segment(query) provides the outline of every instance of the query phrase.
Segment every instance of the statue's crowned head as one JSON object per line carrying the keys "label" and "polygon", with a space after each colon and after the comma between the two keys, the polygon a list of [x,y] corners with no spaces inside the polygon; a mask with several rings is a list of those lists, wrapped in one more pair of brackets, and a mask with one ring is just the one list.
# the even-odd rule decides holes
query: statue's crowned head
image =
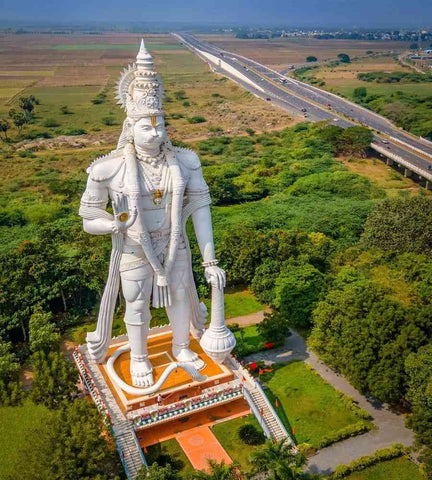
{"label": "statue's crowned head", "polygon": [[164,125],[164,113],[162,107],[163,86],[160,78],[155,70],[153,60],[146,48],[143,40],[141,40],[140,48],[134,64],[128,66],[122,73],[119,81],[116,86],[116,96],[118,103],[126,110],[127,116],[119,143],[127,137],[133,136],[137,146],[141,143],[145,146],[148,144],[162,143],[166,136]]}

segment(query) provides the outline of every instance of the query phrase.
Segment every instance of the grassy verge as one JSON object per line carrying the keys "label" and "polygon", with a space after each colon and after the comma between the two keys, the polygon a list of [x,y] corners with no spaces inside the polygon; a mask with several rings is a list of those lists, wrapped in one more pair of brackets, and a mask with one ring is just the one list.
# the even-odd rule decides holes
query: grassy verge
{"label": "grassy verge", "polygon": [[248,461],[249,456],[258,446],[254,446],[248,445],[241,441],[237,433],[241,426],[247,424],[252,424],[260,430],[262,429],[253,415],[252,414],[247,416],[238,418],[214,425],[212,428],[213,433],[231,458],[234,461],[238,462],[242,471],[245,472],[250,472],[250,465]]}
{"label": "grassy verge", "polygon": [[[273,404],[277,398],[279,405],[276,409],[281,419],[289,431],[293,430],[297,443],[307,443],[317,448],[324,437],[337,432],[345,428],[358,423],[362,420],[358,415],[335,389],[302,362],[294,362],[276,368],[270,379],[266,383],[270,389],[269,396]],[[371,423],[364,420],[365,423]]]}
{"label": "grassy verge", "polygon": [[36,405],[27,400],[22,406],[14,407],[4,407],[0,408],[0,478],[5,478],[14,473],[15,465],[18,458],[17,452],[24,439],[30,434],[32,429],[46,418],[49,412],[44,406]]}
{"label": "grassy verge", "polygon": [[391,479],[404,480],[419,480],[422,478],[420,474],[417,466],[404,457],[400,457],[392,460],[386,461],[368,468],[360,472],[354,473],[346,477],[346,480],[387,480]]}

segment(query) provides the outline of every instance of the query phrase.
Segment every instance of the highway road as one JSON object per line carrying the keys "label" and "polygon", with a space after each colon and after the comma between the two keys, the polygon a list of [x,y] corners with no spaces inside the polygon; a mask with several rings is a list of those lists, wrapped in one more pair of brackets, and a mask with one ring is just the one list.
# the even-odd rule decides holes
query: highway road
{"label": "highway road", "polygon": [[174,33],[175,37],[211,66],[213,70],[228,77],[257,96],[295,114],[300,115],[314,121],[327,121],[332,124],[345,128],[361,124],[370,128],[375,132],[372,148],[387,156],[425,178],[432,184],[432,142],[420,139],[401,130],[387,119],[341,97],[286,76],[267,67],[243,56],[222,50],[187,33]]}

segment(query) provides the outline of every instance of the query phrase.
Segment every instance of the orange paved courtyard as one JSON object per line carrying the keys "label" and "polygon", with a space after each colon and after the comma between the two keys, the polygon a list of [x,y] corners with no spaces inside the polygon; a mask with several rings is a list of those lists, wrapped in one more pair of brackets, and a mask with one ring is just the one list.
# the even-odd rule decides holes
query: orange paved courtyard
{"label": "orange paved courtyard", "polygon": [[201,426],[183,432],[177,435],[176,438],[193,467],[198,470],[208,470],[208,460],[214,460],[218,462],[223,461],[228,464],[232,464],[232,460],[211,431],[208,426]]}

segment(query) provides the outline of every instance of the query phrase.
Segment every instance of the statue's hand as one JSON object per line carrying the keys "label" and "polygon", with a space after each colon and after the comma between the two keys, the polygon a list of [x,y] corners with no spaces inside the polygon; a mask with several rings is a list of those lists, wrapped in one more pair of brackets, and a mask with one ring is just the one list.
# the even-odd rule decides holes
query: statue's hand
{"label": "statue's hand", "polygon": [[114,220],[112,228],[113,233],[123,232],[132,226],[135,221],[137,217],[138,212],[136,207],[134,207],[131,215],[128,206],[127,197],[124,195],[118,195],[112,200],[114,212]]}
{"label": "statue's hand", "polygon": [[224,289],[226,282],[226,275],[225,271],[221,268],[217,266],[209,266],[205,268],[205,277],[208,283],[220,289]]}
{"label": "statue's hand", "polygon": [[120,212],[114,215],[114,220],[112,229],[113,233],[116,233],[125,231],[132,226],[135,221],[137,217],[137,208],[134,206],[131,216],[128,211]]}

